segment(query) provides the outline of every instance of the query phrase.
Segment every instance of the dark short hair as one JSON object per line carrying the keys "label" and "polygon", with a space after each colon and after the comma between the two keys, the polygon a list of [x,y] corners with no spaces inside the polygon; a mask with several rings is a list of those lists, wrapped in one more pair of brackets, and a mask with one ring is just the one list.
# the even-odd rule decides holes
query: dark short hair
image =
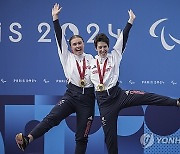
{"label": "dark short hair", "polygon": [[100,42],[105,42],[108,46],[109,48],[109,39],[104,33],[100,33],[98,34],[97,34],[94,40],[94,44],[96,49],[97,47],[97,43]]}
{"label": "dark short hair", "polygon": [[71,41],[75,38],[81,38],[83,42],[84,42],[83,38],[79,35],[73,35],[69,40],[69,44],[71,47]]}

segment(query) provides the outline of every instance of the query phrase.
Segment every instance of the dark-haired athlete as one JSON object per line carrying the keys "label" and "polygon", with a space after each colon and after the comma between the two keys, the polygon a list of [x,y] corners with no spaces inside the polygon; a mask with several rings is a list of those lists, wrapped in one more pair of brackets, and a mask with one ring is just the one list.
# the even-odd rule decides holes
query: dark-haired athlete
{"label": "dark-haired athlete", "polygon": [[151,93],[149,93],[137,90],[122,90],[119,86],[118,80],[119,76],[119,67],[122,57],[123,53],[128,37],[129,32],[132,26],[135,16],[131,9],[128,13],[129,13],[129,18],[128,22],[126,26],[119,36],[115,45],[112,52],[108,54],[109,48],[109,38],[105,34],[101,33],[96,36],[94,42],[95,48],[98,54],[92,62],[91,67],[91,81],[94,83],[98,103],[100,114],[102,121],[103,129],[105,137],[105,141],[107,148],[109,154],[118,154],[117,133],[117,121],[119,113],[121,109],[133,106],[142,105],[149,105],[172,106],[180,106],[179,100]]}

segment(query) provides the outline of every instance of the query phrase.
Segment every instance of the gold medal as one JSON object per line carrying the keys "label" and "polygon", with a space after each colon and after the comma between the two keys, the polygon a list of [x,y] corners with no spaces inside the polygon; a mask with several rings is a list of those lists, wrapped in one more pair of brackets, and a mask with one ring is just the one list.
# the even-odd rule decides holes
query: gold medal
{"label": "gold medal", "polygon": [[99,84],[97,87],[97,91],[104,91],[105,89],[105,88],[104,84]]}
{"label": "gold medal", "polygon": [[97,60],[97,69],[98,71],[100,84],[97,86],[97,91],[100,91],[101,92],[105,90],[105,87],[103,83],[103,79],[106,71],[106,67],[108,59],[107,57],[103,65],[103,72],[101,72],[101,71],[98,59]]}
{"label": "gold medal", "polygon": [[86,83],[85,80],[82,79],[82,81],[81,79],[79,83],[81,87],[85,87]]}

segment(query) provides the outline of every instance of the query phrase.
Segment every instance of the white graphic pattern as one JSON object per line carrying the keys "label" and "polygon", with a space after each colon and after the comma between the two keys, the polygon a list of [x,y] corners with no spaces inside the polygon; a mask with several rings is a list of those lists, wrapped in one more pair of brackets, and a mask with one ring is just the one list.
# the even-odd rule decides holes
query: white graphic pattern
{"label": "white graphic pattern", "polygon": [[151,134],[146,133],[142,135],[140,139],[140,143],[141,143],[144,149],[145,149],[152,146],[154,143],[154,137],[153,133]]}
{"label": "white graphic pattern", "polygon": [[[163,27],[161,31],[161,42],[163,47],[167,50],[171,50],[175,47],[175,43],[174,45],[169,45],[166,41],[164,35],[165,37],[164,33],[165,29],[164,31],[165,27]],[[155,34],[155,30],[158,25],[162,22],[169,19],[165,18],[163,19],[161,19],[157,21],[153,24],[152,25],[149,30],[150,35],[153,37],[159,37]],[[171,35],[169,33],[170,38],[175,42],[178,44],[180,44],[180,40],[179,40],[175,38]]]}

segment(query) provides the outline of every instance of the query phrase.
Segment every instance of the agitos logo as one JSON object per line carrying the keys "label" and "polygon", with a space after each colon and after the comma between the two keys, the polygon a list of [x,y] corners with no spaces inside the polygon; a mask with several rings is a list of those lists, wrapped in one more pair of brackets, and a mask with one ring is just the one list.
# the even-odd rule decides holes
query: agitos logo
{"label": "agitos logo", "polygon": [[[165,26],[162,27],[164,28],[162,28],[160,37],[161,41],[163,47],[167,50],[172,50],[175,46],[175,44],[171,45],[170,45],[166,42],[164,33],[165,29]],[[164,21],[169,20],[166,18],[162,19],[161,19],[157,21],[153,24],[152,25],[149,30],[149,32],[152,37],[156,37],[156,38],[160,36],[157,36],[155,33],[155,31],[158,25]],[[169,35],[169,36],[175,43],[180,44],[180,40],[179,40],[175,38],[170,34]]]}

